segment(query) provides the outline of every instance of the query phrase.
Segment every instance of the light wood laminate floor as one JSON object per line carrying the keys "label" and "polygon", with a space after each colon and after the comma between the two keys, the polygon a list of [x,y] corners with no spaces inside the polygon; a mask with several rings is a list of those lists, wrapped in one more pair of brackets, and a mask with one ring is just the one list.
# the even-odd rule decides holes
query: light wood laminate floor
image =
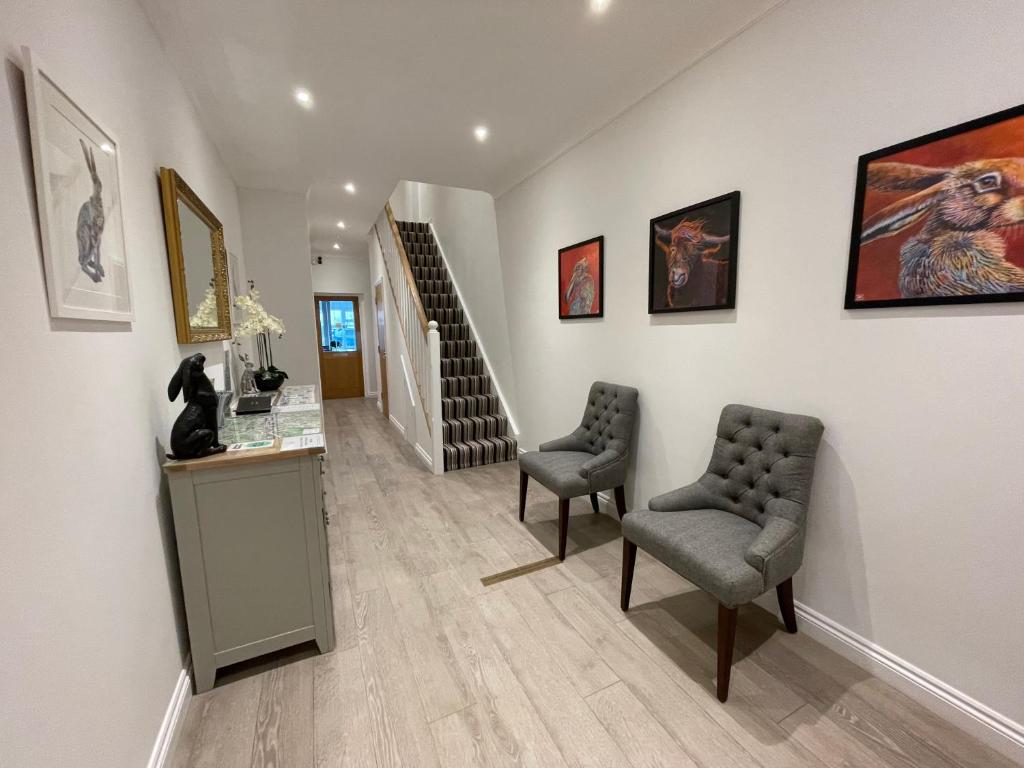
{"label": "light wood laminate floor", "polygon": [[803,634],[786,635],[775,616],[753,605],[741,609],[730,700],[725,706],[715,699],[715,602],[642,552],[638,558],[630,613],[618,610],[622,539],[616,517],[592,514],[588,499],[573,501],[567,560],[561,565],[485,588],[480,577],[549,557],[557,550],[556,499],[537,484],[531,484],[525,525],[516,521],[518,470],[515,462],[432,476],[368,400],[327,402],[329,530],[337,649],[323,656],[305,648],[221,675],[214,691],[193,698],[170,763],[173,768],[372,766],[576,766],[654,768],[934,766],[938,768],[1001,768],[1012,763]]}

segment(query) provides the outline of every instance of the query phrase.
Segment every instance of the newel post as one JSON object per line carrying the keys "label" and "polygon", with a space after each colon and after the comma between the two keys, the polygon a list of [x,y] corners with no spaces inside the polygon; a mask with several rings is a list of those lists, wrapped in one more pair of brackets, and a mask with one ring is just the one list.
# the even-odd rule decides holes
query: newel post
{"label": "newel post", "polygon": [[442,397],[440,335],[438,328],[438,324],[434,319],[428,322],[429,384],[429,395],[430,399],[429,414],[431,421],[432,453],[433,474],[442,474],[444,470],[442,412]]}

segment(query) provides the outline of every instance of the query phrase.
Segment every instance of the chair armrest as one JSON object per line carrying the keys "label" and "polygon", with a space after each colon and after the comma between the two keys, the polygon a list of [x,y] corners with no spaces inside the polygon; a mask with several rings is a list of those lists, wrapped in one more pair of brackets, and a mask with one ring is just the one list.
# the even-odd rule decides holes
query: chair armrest
{"label": "chair armrest", "polygon": [[719,508],[720,502],[701,483],[697,482],[651,498],[648,503],[648,508],[653,511],[668,512],[712,508]]}
{"label": "chair armrest", "polygon": [[770,517],[760,533],[745,553],[744,558],[747,563],[764,575],[766,588],[780,583],[793,575],[801,564],[803,551],[803,530],[788,519],[780,517]]}
{"label": "chair armrest", "polygon": [[583,441],[574,434],[571,434],[540,444],[539,451],[543,452],[556,451],[571,451],[589,453],[590,449]]}
{"label": "chair armrest", "polygon": [[625,459],[625,455],[610,449],[606,449],[601,453],[586,461],[579,469],[579,473],[583,478],[588,479],[594,474],[599,472],[612,466],[618,461]]}

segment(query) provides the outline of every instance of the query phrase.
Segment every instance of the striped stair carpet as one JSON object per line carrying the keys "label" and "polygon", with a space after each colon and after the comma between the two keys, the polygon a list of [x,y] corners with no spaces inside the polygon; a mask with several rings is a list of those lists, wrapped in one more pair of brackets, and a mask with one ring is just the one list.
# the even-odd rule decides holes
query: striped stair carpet
{"label": "striped stair carpet", "polygon": [[459,298],[449,277],[428,224],[410,222],[397,222],[427,319],[438,323],[441,340],[442,417],[444,465],[446,471],[517,459],[517,441],[508,434],[508,419],[502,411],[498,397],[491,390],[491,378],[477,349],[477,344],[465,319]]}

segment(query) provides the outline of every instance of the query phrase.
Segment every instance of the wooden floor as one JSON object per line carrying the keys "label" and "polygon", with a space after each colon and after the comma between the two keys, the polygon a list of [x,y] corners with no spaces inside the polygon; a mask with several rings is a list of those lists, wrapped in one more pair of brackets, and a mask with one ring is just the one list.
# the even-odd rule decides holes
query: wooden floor
{"label": "wooden floor", "polygon": [[741,610],[730,701],[724,706],[715,699],[715,603],[675,574],[640,552],[628,617],[617,608],[622,545],[617,518],[593,514],[587,499],[574,501],[565,564],[484,588],[480,577],[552,556],[557,542],[556,499],[532,483],[525,525],[516,521],[518,469],[514,462],[432,477],[371,403],[360,399],[327,402],[331,559],[337,650],[322,656],[307,648],[222,674],[214,691],[193,698],[170,765],[180,767],[305,766],[524,766],[666,767],[916,766],[996,768],[1013,764],[814,641],[782,632],[775,616],[752,605]]}

